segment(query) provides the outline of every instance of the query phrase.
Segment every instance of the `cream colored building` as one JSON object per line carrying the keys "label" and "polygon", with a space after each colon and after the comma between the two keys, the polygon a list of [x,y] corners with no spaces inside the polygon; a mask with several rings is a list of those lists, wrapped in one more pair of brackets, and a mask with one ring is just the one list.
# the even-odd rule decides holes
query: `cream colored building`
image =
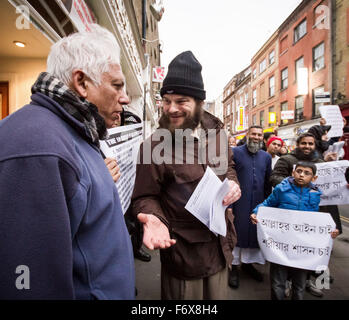
{"label": "cream colored building", "polygon": [[[1,44],[0,49],[0,75],[1,119],[17,110],[30,101],[30,89],[39,73],[46,70],[46,61],[51,45],[63,37],[75,31],[86,29],[89,23],[95,22],[111,31],[115,36],[121,48],[121,63],[126,79],[126,89],[131,101],[127,108],[138,115],[141,119],[145,118],[145,135],[148,136],[157,126],[158,115],[155,105],[152,78],[152,67],[160,64],[160,47],[158,42],[157,23],[150,10],[150,5],[154,4],[155,0],[144,0],[145,7],[138,8],[133,6],[134,1],[130,0],[55,0],[45,1],[23,0],[1,0],[0,5],[0,17],[2,24],[0,31]],[[147,24],[144,36],[140,28],[144,20]],[[25,47],[17,47],[13,41],[19,41],[25,44]],[[143,12],[147,18],[143,20]],[[135,3],[143,3],[142,0]],[[158,85],[154,85],[156,90]]]}

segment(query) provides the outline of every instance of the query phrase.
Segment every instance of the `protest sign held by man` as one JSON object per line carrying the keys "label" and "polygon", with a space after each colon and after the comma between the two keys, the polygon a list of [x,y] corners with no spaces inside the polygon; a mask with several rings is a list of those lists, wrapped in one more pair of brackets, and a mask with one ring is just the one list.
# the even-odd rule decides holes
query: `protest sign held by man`
{"label": "protest sign held by man", "polygon": [[[230,182],[230,190],[224,199],[223,205],[228,205],[240,198],[240,192],[228,141],[221,122],[217,118],[202,110],[205,93],[201,72],[202,67],[191,51],[186,51],[174,58],[170,64],[161,91],[163,102],[163,115],[160,120],[160,128],[141,145],[133,198],[133,212],[144,225],[144,244],[151,249],[160,248],[161,266],[161,299],[227,299],[227,269],[232,259],[231,251],[234,245],[235,232],[231,213],[226,212],[227,228],[226,237],[216,235],[185,208],[190,197],[204,175],[207,167],[211,167],[221,180],[228,178]],[[186,137],[180,136],[183,132],[187,133]],[[150,150],[148,162],[146,154]]]}
{"label": "protest sign held by man", "polygon": [[[135,292],[134,266],[131,243],[124,220],[117,190],[100,153],[99,141],[106,138],[106,125],[103,117],[107,117],[129,101],[124,89],[125,80],[120,64],[120,50],[115,38],[109,31],[97,25],[90,25],[91,32],[76,33],[62,39],[52,46],[47,63],[47,72],[41,73],[32,88],[31,103],[0,122],[0,136],[3,141],[12,141],[0,149],[0,191],[1,195],[0,204],[1,221],[0,226],[0,299],[133,299]],[[30,272],[30,290],[17,290],[13,276],[18,265],[26,265]]]}

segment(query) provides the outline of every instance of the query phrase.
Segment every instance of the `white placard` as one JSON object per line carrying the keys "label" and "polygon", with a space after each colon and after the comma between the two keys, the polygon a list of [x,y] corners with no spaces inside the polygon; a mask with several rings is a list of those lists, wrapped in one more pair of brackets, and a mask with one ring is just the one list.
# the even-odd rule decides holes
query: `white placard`
{"label": "white placard", "polygon": [[109,137],[107,140],[101,140],[100,143],[102,151],[107,158],[115,158],[120,168],[121,175],[119,179],[116,183],[116,186],[118,191],[123,212],[124,215],[130,204],[132,194],[135,182],[137,158],[140,145],[143,139],[142,136],[142,124],[137,124],[133,125],[130,125],[108,129]]}
{"label": "white placard", "polygon": [[320,106],[319,109],[322,119],[323,117],[326,121],[326,125],[331,125],[331,128],[327,135],[328,135],[329,138],[334,137],[341,137],[343,134],[343,128],[344,126],[343,117],[340,111],[340,109],[338,105],[326,105],[324,106]]}
{"label": "white placard", "polygon": [[223,182],[220,180],[210,167],[207,167],[206,171],[187,203],[185,208],[212,231],[213,233],[223,235],[221,236],[226,236],[226,230],[225,211],[227,207],[222,204],[224,198],[229,191],[229,183],[227,179]]}
{"label": "white placard", "polygon": [[349,160],[343,160],[341,161],[337,161],[321,163],[316,164],[317,168],[317,175],[318,177],[314,184],[322,191],[322,193],[320,205],[338,205],[349,204],[349,191],[345,177],[345,173],[346,169],[349,165]]}
{"label": "white placard", "polygon": [[333,240],[330,233],[335,230],[335,224],[330,214],[326,213],[289,210],[267,207],[259,207],[257,217],[258,221],[257,226],[257,234],[260,247],[266,260],[278,264],[308,270],[326,270],[328,265],[333,244]]}

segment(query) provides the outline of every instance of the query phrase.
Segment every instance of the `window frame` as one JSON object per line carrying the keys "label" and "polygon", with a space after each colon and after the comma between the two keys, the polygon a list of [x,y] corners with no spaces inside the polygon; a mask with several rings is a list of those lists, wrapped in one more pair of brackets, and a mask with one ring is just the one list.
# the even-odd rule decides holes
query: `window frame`
{"label": "window frame", "polygon": [[[312,56],[313,68],[313,72],[315,72],[321,70],[325,68],[325,43],[323,40],[322,42],[315,46],[312,50],[313,55]],[[321,56],[316,59],[315,58],[315,52],[318,47],[323,46],[323,51],[322,56]],[[316,69],[316,61],[320,59],[322,59],[323,63],[322,61],[323,65],[320,68]]]}
{"label": "window frame", "polygon": [[[280,76],[281,84],[281,90],[284,90],[288,88],[288,67],[287,67],[281,70],[281,78]],[[283,72],[286,71],[287,71],[287,77],[285,78],[283,78]],[[286,82],[286,86],[284,86],[284,83],[285,79],[287,83]]]}
{"label": "window frame", "polygon": [[[293,39],[294,40],[294,44],[301,40],[307,33],[307,18],[305,18],[294,28],[293,32],[294,36]],[[296,31],[299,29],[300,31],[301,24],[302,26],[305,22],[305,30],[304,34],[301,35],[300,34],[298,39],[296,39],[296,33],[297,35]]]}

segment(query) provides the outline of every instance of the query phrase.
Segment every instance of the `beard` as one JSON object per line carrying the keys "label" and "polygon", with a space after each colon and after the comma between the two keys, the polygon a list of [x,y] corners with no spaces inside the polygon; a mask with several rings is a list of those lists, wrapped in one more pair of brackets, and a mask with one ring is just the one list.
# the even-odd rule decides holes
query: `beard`
{"label": "beard", "polygon": [[247,139],[247,145],[246,143],[247,148],[249,151],[250,152],[254,154],[256,153],[263,148],[263,141],[255,142],[250,139]]}
{"label": "beard", "polygon": [[318,157],[319,157],[317,152],[315,151],[317,150],[312,150],[309,154],[305,154],[302,150],[297,147],[295,150],[295,155],[298,160],[311,161],[312,161]]}
{"label": "beard", "polygon": [[185,115],[185,119],[181,125],[177,126],[171,123],[171,119],[168,113],[163,113],[163,114],[159,120],[159,128],[163,129],[167,129],[172,133],[170,134],[174,135],[176,129],[183,129],[181,130],[189,129],[193,130],[198,127],[199,124],[202,118],[203,111],[201,105],[197,103],[195,106],[194,113],[192,116],[187,114]]}

